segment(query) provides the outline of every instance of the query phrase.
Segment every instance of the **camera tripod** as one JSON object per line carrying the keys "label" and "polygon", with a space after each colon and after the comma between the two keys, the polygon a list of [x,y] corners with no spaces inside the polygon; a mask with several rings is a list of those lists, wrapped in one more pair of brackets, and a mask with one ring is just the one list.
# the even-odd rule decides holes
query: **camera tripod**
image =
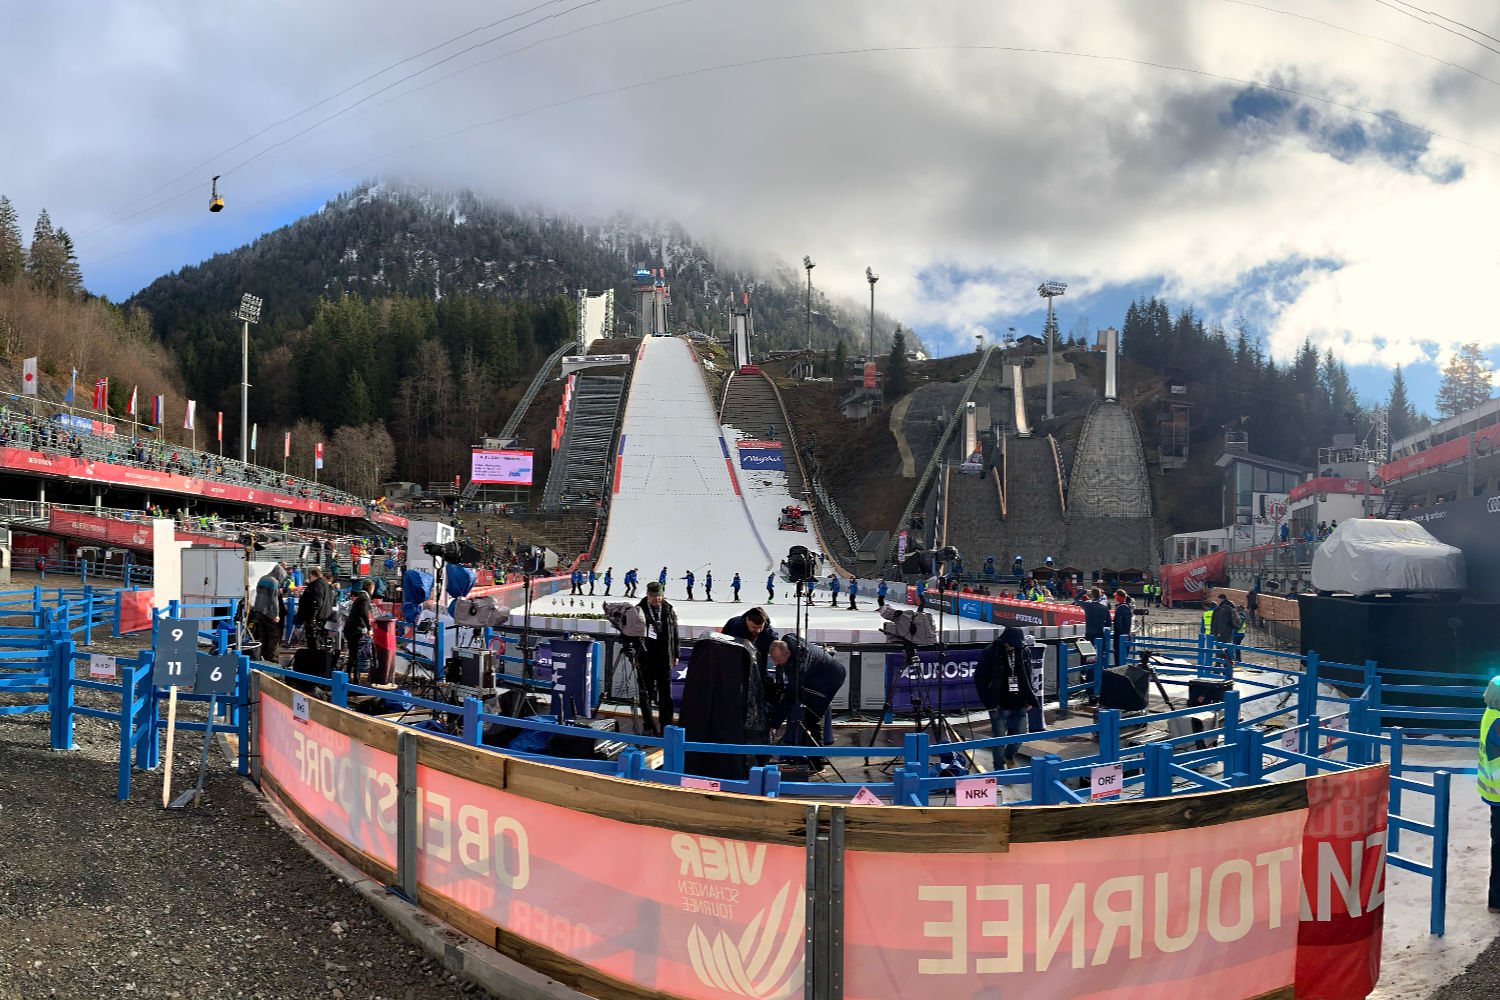
{"label": "camera tripod", "polygon": [[[813,585],[812,581],[795,581],[793,636],[797,637],[796,662],[788,661],[792,668],[793,695],[789,709],[783,743],[790,737],[790,746],[821,747],[822,712],[818,716],[818,731],[814,732],[808,726],[806,709],[802,700],[802,680],[809,653],[808,634]],[[830,757],[822,758],[840,783],[846,779]],[[807,758],[811,777],[811,758]]]}

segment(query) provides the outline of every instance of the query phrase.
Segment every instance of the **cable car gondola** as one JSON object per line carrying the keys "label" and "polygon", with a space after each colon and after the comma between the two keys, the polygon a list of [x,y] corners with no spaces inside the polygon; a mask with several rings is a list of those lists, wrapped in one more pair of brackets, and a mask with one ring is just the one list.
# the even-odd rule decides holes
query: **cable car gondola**
{"label": "cable car gondola", "polygon": [[215,175],[212,180],[211,200],[208,211],[216,213],[222,211],[224,204],[223,200],[217,193],[216,183],[220,175]]}

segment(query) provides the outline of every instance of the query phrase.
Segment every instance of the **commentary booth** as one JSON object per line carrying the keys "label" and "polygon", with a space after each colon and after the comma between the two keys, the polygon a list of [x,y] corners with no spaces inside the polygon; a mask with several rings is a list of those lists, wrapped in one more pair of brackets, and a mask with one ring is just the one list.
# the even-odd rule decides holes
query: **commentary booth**
{"label": "commentary booth", "polygon": [[1378,977],[1388,773],[1383,764],[1267,784],[1091,805],[946,807],[829,804],[649,783],[508,756],[310,699],[259,670],[251,675],[253,777],[312,836],[361,871],[504,957],[556,981],[546,986],[514,967],[517,996],[566,996],[562,987],[600,998],[846,998],[1194,996],[1226,1000],[1363,997]]}

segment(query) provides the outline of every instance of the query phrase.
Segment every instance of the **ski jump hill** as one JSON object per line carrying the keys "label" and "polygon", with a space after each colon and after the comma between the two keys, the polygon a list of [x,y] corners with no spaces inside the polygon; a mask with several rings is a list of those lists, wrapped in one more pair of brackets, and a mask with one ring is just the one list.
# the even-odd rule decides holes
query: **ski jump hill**
{"label": "ski jump hill", "polygon": [[690,569],[699,580],[710,570],[725,592],[734,574],[740,572],[747,590],[763,588],[765,574],[775,570],[784,554],[775,521],[781,507],[794,502],[784,488],[784,473],[757,472],[752,496],[738,471],[734,436],[720,425],[697,359],[688,341],[671,337],[651,337],[641,343],[615,458],[610,517],[597,568],[613,568],[617,577],[638,568],[643,582],[656,579],[662,566],[667,566],[671,593],[677,593],[677,581]]}

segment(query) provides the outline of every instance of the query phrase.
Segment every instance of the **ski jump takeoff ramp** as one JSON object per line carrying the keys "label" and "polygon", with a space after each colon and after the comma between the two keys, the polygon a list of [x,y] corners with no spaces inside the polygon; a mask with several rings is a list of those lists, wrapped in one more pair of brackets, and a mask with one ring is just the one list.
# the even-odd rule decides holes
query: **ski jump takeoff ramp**
{"label": "ski jump takeoff ramp", "polygon": [[639,569],[642,587],[667,566],[670,594],[680,594],[678,579],[691,569],[700,582],[709,569],[724,590],[737,571],[749,586],[759,586],[775,563],[744,499],[730,441],[723,436],[697,361],[686,340],[659,336],[641,342],[613,469],[612,503],[605,542],[596,568],[613,568],[617,580],[630,568]]}

